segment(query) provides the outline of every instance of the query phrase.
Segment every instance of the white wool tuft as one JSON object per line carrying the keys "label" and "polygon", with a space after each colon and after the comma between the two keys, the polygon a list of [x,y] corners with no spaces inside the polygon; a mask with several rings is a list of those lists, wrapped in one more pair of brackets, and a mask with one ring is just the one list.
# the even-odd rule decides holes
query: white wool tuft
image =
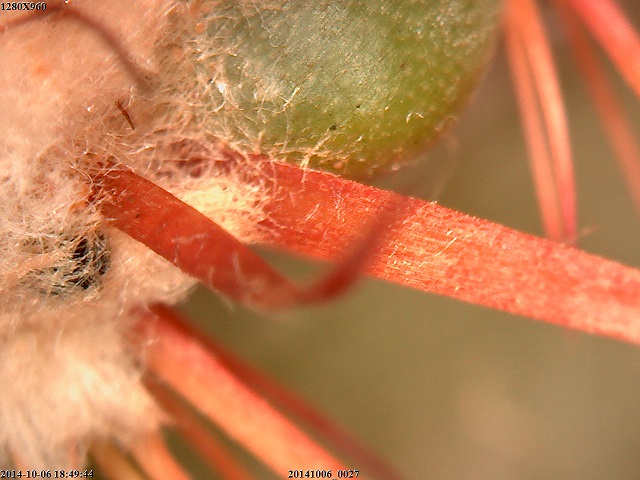
{"label": "white wool tuft", "polygon": [[[207,138],[180,108],[185,99],[175,98],[175,89],[163,88],[163,73],[155,49],[159,43],[170,44],[169,12],[184,7],[182,2],[147,0],[138,2],[78,0],[69,3],[116,35],[124,51],[149,74],[151,88],[142,91],[136,79],[123,68],[123,59],[88,25],[52,15],[5,31],[0,40],[0,300],[0,464],[10,464],[12,455],[31,468],[68,468],[70,445],[85,449],[94,438],[107,438],[123,444],[158,426],[163,417],[141,384],[142,365],[139,355],[127,338],[127,331],[135,320],[135,309],[157,302],[178,303],[196,282],[145,247],[110,226],[90,200],[89,172],[103,161],[123,164],[167,189],[205,213],[241,239],[251,241],[260,238],[255,226],[262,218],[263,188],[245,181],[237,168],[217,168],[230,160],[215,138]],[[135,126],[134,131],[119,107],[125,108]],[[17,17],[4,12],[0,24]]]}
{"label": "white wool tuft", "polygon": [[[83,311],[69,311],[65,309],[42,317],[43,327],[25,330],[0,341],[0,381],[3,386],[0,402],[0,443],[19,456],[30,468],[39,469],[49,468],[66,469],[77,467],[69,463],[68,452],[71,447],[79,447],[82,455],[93,438],[102,436],[116,438],[125,444],[136,430],[154,428],[161,416],[148,396],[140,387],[140,369],[122,339],[122,320],[114,319],[107,321],[80,321]],[[75,310],[86,310],[86,304]],[[66,321],[60,321],[60,315],[66,317]],[[136,429],[131,429],[134,418]]]}

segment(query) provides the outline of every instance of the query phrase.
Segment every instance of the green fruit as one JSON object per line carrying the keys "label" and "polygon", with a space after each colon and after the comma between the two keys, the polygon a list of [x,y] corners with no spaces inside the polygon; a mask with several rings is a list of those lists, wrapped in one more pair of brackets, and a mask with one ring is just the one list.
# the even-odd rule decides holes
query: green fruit
{"label": "green fruit", "polygon": [[182,80],[185,96],[192,98],[196,121],[207,132],[243,152],[265,154],[273,158],[326,169],[350,176],[361,177],[414,158],[424,152],[468,97],[488,56],[497,22],[500,0],[358,0],[223,2],[210,0],[198,3],[197,24],[185,30],[184,47],[190,54],[184,70],[199,81]]}

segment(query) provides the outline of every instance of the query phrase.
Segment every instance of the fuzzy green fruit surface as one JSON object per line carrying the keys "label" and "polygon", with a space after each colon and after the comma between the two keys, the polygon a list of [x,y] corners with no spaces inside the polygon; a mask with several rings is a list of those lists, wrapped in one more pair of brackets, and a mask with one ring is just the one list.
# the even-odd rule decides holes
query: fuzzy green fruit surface
{"label": "fuzzy green fruit surface", "polygon": [[486,62],[492,45],[500,8],[500,0],[453,0],[269,1],[235,2],[205,1],[200,5],[202,20],[187,41],[198,83],[189,87],[198,93],[198,104],[208,106],[198,112],[198,122],[206,131],[240,151],[265,154],[273,158],[325,169],[353,177],[362,177],[412,159],[424,152],[467,99]]}

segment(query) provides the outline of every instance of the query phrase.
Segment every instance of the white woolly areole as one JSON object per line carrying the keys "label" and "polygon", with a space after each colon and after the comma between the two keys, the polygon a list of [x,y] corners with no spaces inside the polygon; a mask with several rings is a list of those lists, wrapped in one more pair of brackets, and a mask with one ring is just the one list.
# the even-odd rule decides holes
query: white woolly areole
{"label": "white woolly areole", "polygon": [[[86,23],[52,16],[10,29],[0,37],[0,230],[0,464],[10,465],[12,455],[31,468],[70,468],[70,447],[84,449],[96,438],[108,438],[124,445],[147,431],[157,429],[163,416],[141,384],[142,358],[126,337],[137,309],[156,302],[175,303],[184,298],[195,281],[145,247],[109,225],[90,201],[89,173],[100,161],[126,165],[194,206],[243,241],[257,240],[256,224],[263,219],[264,188],[247,182],[237,168],[216,168],[229,159],[216,139],[206,138],[180,109],[185,100],[174,96],[174,89],[164,87],[155,46],[171,44],[170,12],[185,7],[182,2],[147,0],[138,2],[79,0],[69,3],[116,35],[125,53],[140,67],[150,73],[152,87],[144,93],[123,66],[123,57]],[[120,107],[125,108],[134,123],[134,131]],[[0,22],[17,18],[5,12]]]}
{"label": "white woolly areole", "polygon": [[[0,353],[0,381],[4,387],[0,399],[0,441],[32,468],[74,468],[69,463],[68,453],[71,448],[78,448],[83,455],[91,440],[100,436],[117,438],[123,442],[130,441],[132,421],[136,422],[136,429],[151,429],[156,427],[158,416],[152,401],[139,386],[140,380],[139,368],[122,340],[120,322],[102,318],[98,321],[76,322],[83,313],[65,311],[63,315],[72,314],[67,322],[59,322],[37,329],[23,330],[2,342]],[[100,305],[82,305],[75,309],[101,308]]]}

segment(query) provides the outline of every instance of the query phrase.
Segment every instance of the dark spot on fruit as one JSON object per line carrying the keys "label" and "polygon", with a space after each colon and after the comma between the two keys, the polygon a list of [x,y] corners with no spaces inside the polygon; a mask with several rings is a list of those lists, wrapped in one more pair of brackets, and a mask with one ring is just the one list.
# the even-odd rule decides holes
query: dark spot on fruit
{"label": "dark spot on fruit", "polygon": [[329,130],[333,131],[337,130],[337,126],[334,124],[330,126],[329,129]]}

